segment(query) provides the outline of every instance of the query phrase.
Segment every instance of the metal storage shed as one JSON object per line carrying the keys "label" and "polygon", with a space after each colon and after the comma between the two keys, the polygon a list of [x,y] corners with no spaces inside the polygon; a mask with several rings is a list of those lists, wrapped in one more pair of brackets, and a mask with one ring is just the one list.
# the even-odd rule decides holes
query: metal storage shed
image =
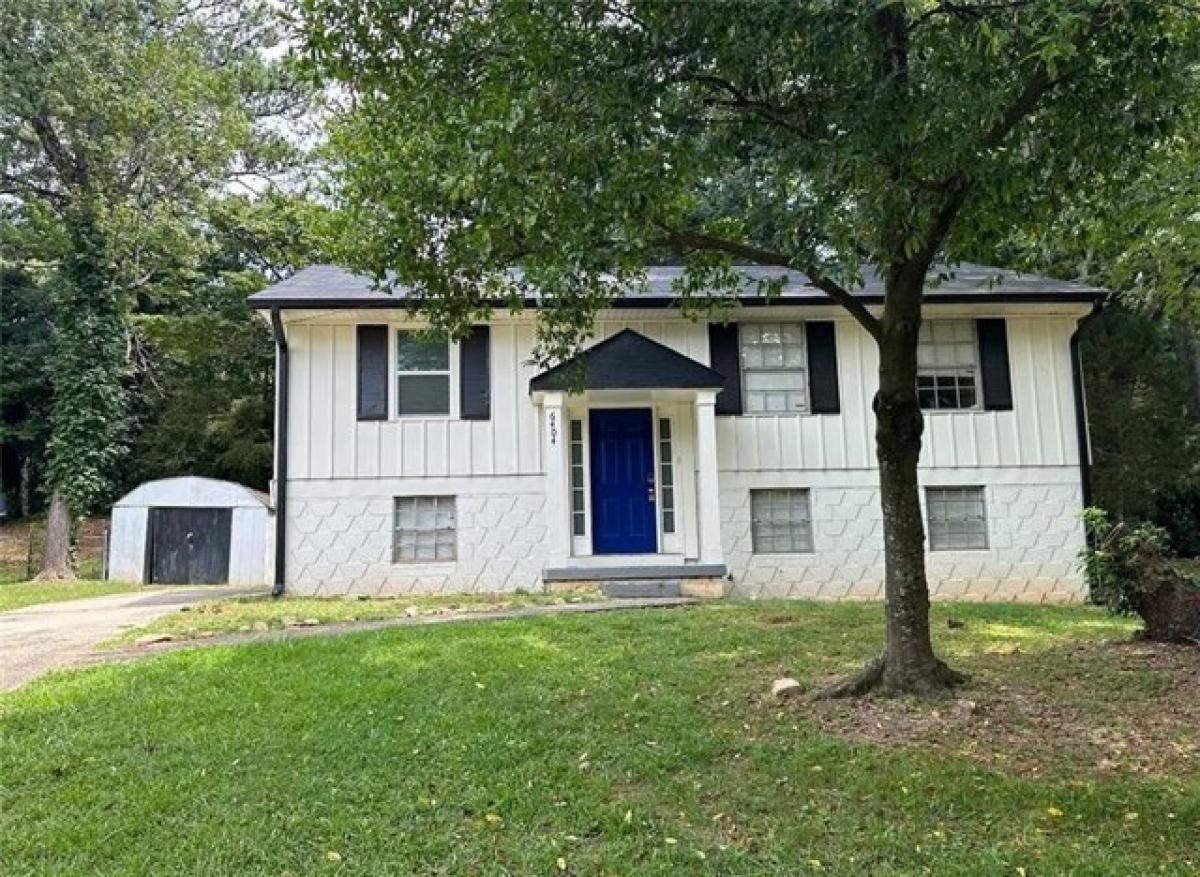
{"label": "metal storage shed", "polygon": [[239,484],[198,477],[179,477],[144,483],[117,502],[112,509],[108,570],[109,579],[150,584],[223,583],[246,585],[266,585],[271,581],[270,554],[272,531],[268,521],[273,513],[267,496]]}

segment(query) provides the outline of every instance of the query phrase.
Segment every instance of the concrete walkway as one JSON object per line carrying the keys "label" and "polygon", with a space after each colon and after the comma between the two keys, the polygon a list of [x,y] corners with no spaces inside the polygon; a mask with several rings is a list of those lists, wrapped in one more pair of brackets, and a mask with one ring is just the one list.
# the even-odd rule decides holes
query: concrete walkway
{"label": "concrete walkway", "polygon": [[147,590],[71,601],[34,605],[0,614],[0,691],[14,689],[47,670],[95,662],[103,658],[104,653],[97,653],[94,646],[132,626],[140,626],[199,601],[265,592],[261,590],[242,587],[208,586]]}
{"label": "concrete walkway", "polygon": [[678,607],[697,603],[694,598],[631,598],[589,602],[522,606],[493,611],[451,612],[365,621],[228,634],[193,640],[177,640],[119,649],[96,649],[96,645],[133,625],[140,626],[197,601],[265,592],[243,589],[208,587],[125,594],[29,607],[0,614],[0,691],[16,688],[43,672],[53,669],[136,659],[180,649],[330,636],[396,627],[652,608]]}

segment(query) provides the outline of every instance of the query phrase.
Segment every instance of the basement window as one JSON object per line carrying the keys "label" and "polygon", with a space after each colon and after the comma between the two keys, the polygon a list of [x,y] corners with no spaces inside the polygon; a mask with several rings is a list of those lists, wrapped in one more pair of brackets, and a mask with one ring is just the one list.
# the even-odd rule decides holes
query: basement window
{"label": "basement window", "polygon": [[456,559],[456,504],[454,496],[415,496],[395,498],[393,542],[393,563],[403,563],[449,561]]}
{"label": "basement window", "polygon": [[792,553],[810,553],[814,551],[810,494],[809,489],[765,489],[751,491],[752,549],[755,554]]}
{"label": "basement window", "polygon": [[929,545],[931,551],[984,549],[988,547],[984,487],[931,487],[926,489],[926,508],[928,523]]}

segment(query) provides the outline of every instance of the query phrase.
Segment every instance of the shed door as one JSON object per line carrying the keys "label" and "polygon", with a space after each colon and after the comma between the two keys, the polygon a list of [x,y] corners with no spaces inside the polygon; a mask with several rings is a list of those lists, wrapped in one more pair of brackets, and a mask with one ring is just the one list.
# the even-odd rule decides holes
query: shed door
{"label": "shed door", "polygon": [[231,524],[232,510],[227,508],[150,508],[148,541],[149,553],[148,562],[149,582],[167,584],[201,584],[226,583],[228,579],[231,539]]}

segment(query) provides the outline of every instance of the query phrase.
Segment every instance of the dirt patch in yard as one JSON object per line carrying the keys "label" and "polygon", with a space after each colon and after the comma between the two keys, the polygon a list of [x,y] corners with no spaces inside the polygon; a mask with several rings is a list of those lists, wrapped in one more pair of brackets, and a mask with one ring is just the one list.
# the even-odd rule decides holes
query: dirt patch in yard
{"label": "dirt patch in yard", "polygon": [[1096,641],[1027,653],[1015,648],[1004,654],[979,655],[952,661],[972,677],[953,699],[932,702],[905,698],[868,697],[856,700],[828,701],[792,700],[787,709],[801,712],[824,729],[845,738],[887,745],[912,746],[982,761],[992,767],[1025,775],[1118,772],[1160,776],[1185,776],[1200,773],[1200,649],[1135,641]]}

